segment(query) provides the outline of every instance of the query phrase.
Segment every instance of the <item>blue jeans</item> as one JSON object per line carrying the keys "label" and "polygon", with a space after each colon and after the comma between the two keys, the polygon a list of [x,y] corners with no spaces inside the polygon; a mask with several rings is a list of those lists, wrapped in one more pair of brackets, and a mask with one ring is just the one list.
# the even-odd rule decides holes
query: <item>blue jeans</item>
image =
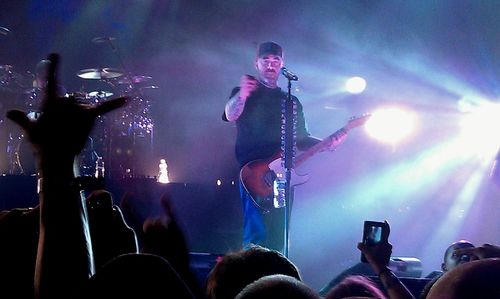
{"label": "blue jeans", "polygon": [[247,248],[254,244],[277,250],[282,252],[283,248],[284,222],[284,208],[277,209],[273,209],[268,213],[264,213],[254,204],[252,199],[240,182],[240,195],[242,203],[243,213],[243,248]]}

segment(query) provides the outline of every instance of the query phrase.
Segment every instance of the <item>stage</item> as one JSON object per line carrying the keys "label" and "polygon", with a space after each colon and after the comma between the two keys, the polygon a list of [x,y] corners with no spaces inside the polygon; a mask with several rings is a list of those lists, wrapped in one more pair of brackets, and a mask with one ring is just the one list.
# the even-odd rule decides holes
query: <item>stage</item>
{"label": "stage", "polygon": [[[174,211],[180,226],[185,235],[190,251],[199,253],[222,254],[232,250],[238,250],[241,246],[241,225],[242,218],[238,187],[234,185],[208,185],[180,183],[159,184],[154,178],[125,178],[127,179],[105,180],[90,182],[86,191],[87,195],[97,188],[103,188],[113,194],[115,204],[119,206],[121,198],[127,193],[129,197],[129,203],[136,213],[139,220],[143,220],[149,217],[157,217],[164,216],[160,203],[161,196],[165,194],[170,196]],[[36,192],[36,178],[32,176],[0,176],[0,210],[6,210],[15,208],[32,207],[38,204],[38,198]]]}

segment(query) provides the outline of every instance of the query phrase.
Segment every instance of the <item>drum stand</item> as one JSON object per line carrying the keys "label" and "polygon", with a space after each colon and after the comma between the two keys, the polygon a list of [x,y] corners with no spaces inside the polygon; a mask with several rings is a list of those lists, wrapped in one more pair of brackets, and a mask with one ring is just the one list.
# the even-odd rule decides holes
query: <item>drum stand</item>
{"label": "drum stand", "polygon": [[8,166],[8,174],[13,175],[26,175],[25,171],[20,160],[20,147],[22,142],[24,138],[24,135],[19,135],[15,137],[13,133],[11,132],[8,137],[7,143],[7,147],[6,152],[7,150]]}
{"label": "drum stand", "polygon": [[[129,97],[129,101],[128,105],[122,108],[121,114],[115,113],[115,117],[108,120],[106,127],[107,133],[105,142],[107,145],[106,156],[110,171],[107,174],[112,177],[135,177],[145,175],[144,170],[140,171],[139,163],[144,162],[138,155],[143,154],[151,155],[153,151],[153,140],[154,124],[149,115],[150,105],[149,101],[145,98],[141,89],[135,84],[142,82],[148,78],[144,76],[133,76],[127,67],[122,58],[118,45],[113,43],[114,38],[103,38],[101,42],[103,41],[108,43],[113,53],[115,53],[118,61],[125,74],[125,90],[121,94]],[[148,153],[144,152],[142,141],[148,138]],[[109,81],[110,85],[115,88],[118,87]],[[121,150],[120,154],[115,153],[117,149]],[[133,78],[140,78],[137,82]]]}

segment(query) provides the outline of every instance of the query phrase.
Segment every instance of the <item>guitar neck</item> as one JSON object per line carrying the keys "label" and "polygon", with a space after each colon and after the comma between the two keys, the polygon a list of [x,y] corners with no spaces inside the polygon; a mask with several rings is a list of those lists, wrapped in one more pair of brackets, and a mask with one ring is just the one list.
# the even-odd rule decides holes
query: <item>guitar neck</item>
{"label": "guitar neck", "polygon": [[296,157],[294,161],[294,167],[298,167],[307,160],[316,154],[328,148],[334,138],[336,139],[345,132],[349,130],[347,126],[345,126],[322,140],[322,141],[316,144],[307,150]]}

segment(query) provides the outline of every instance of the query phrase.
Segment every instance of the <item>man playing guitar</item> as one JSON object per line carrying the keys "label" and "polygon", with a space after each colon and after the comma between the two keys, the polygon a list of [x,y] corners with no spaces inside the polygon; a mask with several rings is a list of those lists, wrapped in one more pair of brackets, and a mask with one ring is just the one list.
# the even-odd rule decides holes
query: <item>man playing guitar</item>
{"label": "man playing guitar", "polygon": [[[287,93],[277,86],[277,82],[284,63],[282,47],[274,42],[264,42],[259,45],[255,62],[255,67],[257,71],[257,78],[249,75],[242,75],[240,82],[240,86],[233,89],[222,116],[223,120],[236,123],[237,129],[237,137],[235,149],[237,159],[243,170],[250,169],[251,162],[262,159],[272,161],[272,157],[279,157],[282,119],[281,121],[282,99],[287,97]],[[249,192],[248,188],[240,179],[240,192],[243,208],[243,245],[246,249],[253,244],[257,244],[281,251],[283,247],[283,230],[284,208],[262,209]],[[298,150],[305,150],[323,142],[319,139],[311,136],[307,129],[302,106],[297,98],[293,96],[297,109],[296,139]],[[348,130],[341,130],[326,141],[328,147],[333,149],[345,139]],[[252,170],[245,172],[245,178],[252,177]],[[271,177],[271,185],[275,177]]]}

